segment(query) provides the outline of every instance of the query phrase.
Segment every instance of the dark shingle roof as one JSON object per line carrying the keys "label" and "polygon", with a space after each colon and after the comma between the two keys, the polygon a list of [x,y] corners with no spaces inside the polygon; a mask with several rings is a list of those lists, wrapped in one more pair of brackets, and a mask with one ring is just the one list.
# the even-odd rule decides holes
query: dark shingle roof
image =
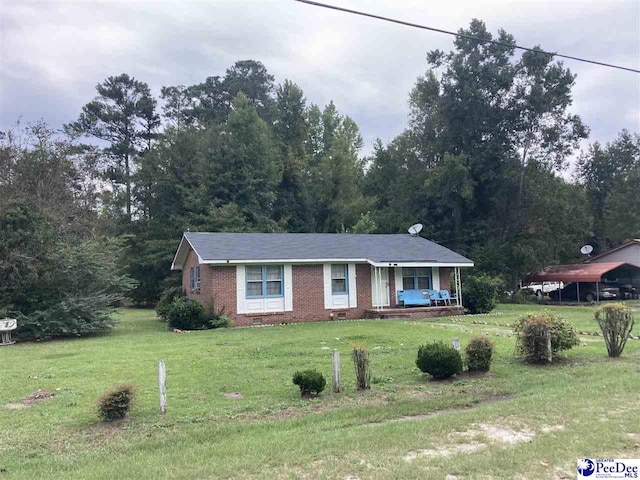
{"label": "dark shingle roof", "polygon": [[414,237],[408,234],[341,234],[289,233],[221,233],[187,232],[185,236],[201,258],[205,261],[287,260],[340,259],[364,259],[376,262],[429,262],[467,264],[472,265],[472,261],[440,245],[420,237]]}

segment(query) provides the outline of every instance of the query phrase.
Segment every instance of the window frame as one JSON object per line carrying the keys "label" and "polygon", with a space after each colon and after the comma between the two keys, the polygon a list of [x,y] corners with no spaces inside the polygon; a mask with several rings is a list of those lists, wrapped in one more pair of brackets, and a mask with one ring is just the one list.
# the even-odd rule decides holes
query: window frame
{"label": "window frame", "polygon": [[[402,284],[403,290],[433,290],[433,271],[432,267],[402,267]],[[428,288],[424,289],[422,288],[418,288],[418,278],[428,278]],[[405,280],[411,278],[412,282],[413,288],[409,289],[405,288],[404,284]],[[418,275],[418,269],[426,269],[430,272],[428,276],[422,275]],[[413,270],[413,275],[406,275],[404,271]]]}
{"label": "window frame", "polygon": [[[279,298],[284,297],[284,265],[245,265],[245,299]],[[249,280],[248,271],[249,268],[259,268],[261,269],[261,278],[260,282],[261,286],[261,295],[249,295],[249,288],[248,290],[249,283],[253,283],[257,284],[259,280]],[[279,267],[280,275],[279,280],[267,280],[267,267]],[[267,287],[269,282],[280,282],[280,294],[267,294],[268,290]]]}
{"label": "window frame", "polygon": [[[331,273],[330,277],[331,285],[331,290],[332,296],[340,296],[349,295],[349,264],[331,264],[330,267]],[[342,280],[343,278],[345,281],[345,291],[335,292],[333,282],[335,280]],[[344,277],[338,277],[334,278],[333,269],[334,266],[342,266],[344,273]]]}
{"label": "window frame", "polygon": [[201,287],[201,269],[199,264],[195,268],[194,279],[194,283],[195,291],[200,291]]}
{"label": "window frame", "polygon": [[195,290],[195,273],[194,268],[192,268],[190,269],[189,278],[189,288],[190,292],[196,291]]}

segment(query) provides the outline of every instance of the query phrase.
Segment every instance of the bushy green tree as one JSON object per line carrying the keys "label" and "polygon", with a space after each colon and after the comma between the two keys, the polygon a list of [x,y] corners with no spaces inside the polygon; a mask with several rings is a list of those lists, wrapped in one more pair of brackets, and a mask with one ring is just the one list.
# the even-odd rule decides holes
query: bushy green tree
{"label": "bushy green tree", "polygon": [[487,313],[495,308],[502,284],[501,279],[484,274],[476,274],[464,278],[462,282],[463,299],[464,305],[469,312],[473,314]]}

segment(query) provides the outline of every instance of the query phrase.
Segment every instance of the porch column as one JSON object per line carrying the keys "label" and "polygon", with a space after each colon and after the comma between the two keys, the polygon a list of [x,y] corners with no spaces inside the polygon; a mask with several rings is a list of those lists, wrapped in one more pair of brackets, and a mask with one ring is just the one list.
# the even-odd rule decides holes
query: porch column
{"label": "porch column", "polygon": [[459,295],[459,307],[463,307],[462,289],[461,276],[461,272],[460,267],[456,267],[458,268],[458,275]]}
{"label": "porch column", "polygon": [[454,279],[456,294],[456,306],[461,307],[462,307],[462,296],[461,279],[460,268],[458,267],[454,267]]}

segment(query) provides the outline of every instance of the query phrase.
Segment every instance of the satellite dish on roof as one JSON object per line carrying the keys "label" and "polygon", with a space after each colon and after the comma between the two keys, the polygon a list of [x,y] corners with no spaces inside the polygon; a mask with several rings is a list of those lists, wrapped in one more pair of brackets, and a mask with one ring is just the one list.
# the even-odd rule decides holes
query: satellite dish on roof
{"label": "satellite dish on roof", "polygon": [[420,223],[419,223],[412,225],[408,230],[409,234],[413,236],[418,236],[419,232],[423,229],[423,225]]}
{"label": "satellite dish on roof", "polygon": [[593,251],[593,247],[592,246],[587,244],[582,247],[581,246],[580,252],[584,255],[588,255]]}

